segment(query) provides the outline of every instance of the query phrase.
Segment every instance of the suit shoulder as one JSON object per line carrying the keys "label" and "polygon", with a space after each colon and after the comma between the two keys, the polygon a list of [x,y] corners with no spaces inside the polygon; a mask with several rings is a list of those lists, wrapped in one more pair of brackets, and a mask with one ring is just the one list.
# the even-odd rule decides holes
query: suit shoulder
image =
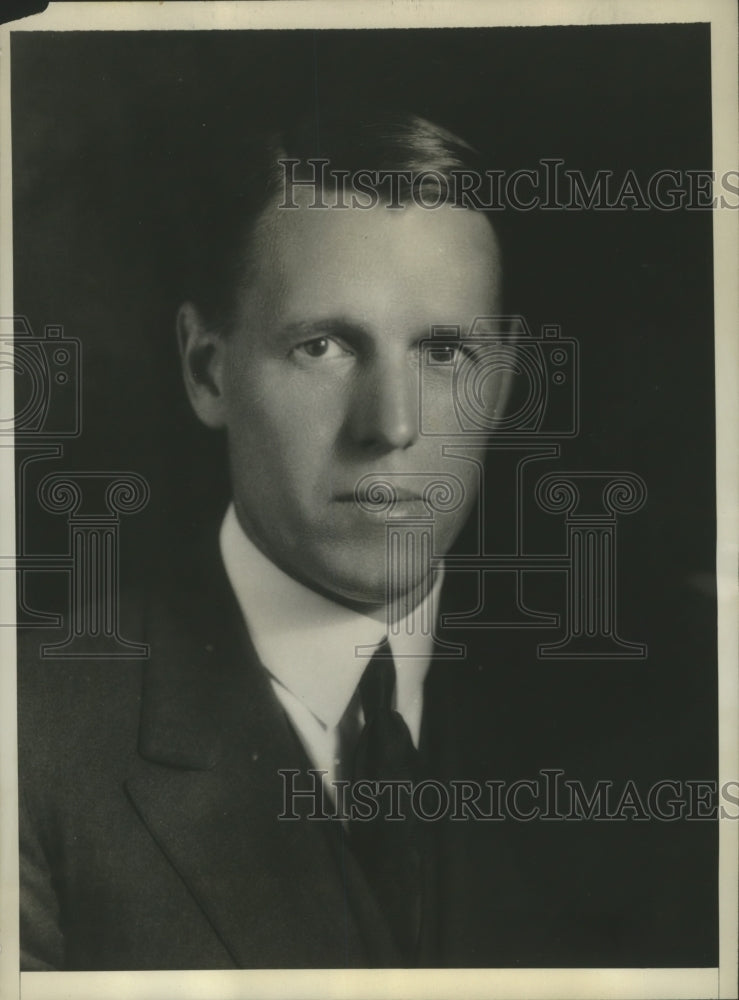
{"label": "suit shoulder", "polygon": [[[141,695],[142,669],[147,658],[140,656],[125,658],[109,655],[116,651],[106,637],[90,633],[69,644],[64,629],[31,628],[18,630],[17,664],[18,751],[21,776],[40,768],[49,774],[58,772],[65,759],[71,767],[78,754],[105,754],[107,746],[129,742],[137,724]],[[145,652],[141,598],[126,599],[121,604],[126,607],[121,634],[140,645],[131,651]]]}

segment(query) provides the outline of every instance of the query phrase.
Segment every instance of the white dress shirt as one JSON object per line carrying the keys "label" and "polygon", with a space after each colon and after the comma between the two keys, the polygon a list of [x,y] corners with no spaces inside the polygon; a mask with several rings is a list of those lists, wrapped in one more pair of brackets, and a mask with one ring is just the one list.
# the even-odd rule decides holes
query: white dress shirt
{"label": "white dress shirt", "polygon": [[[314,767],[327,771],[324,780],[329,788],[340,766],[339,726],[374,650],[388,632],[384,616],[370,617],[323,597],[284,573],[256,547],[241,529],[232,503],[227,510],[220,532],[220,546],[226,572],[241,609],[258,656],[268,672],[276,694],[292,723]],[[396,666],[396,710],[403,716],[417,747],[419,739],[423,704],[423,684],[432,656],[433,636],[414,626],[422,620],[435,622],[435,608],[444,572],[440,572],[424,602],[399,623],[388,637]]]}

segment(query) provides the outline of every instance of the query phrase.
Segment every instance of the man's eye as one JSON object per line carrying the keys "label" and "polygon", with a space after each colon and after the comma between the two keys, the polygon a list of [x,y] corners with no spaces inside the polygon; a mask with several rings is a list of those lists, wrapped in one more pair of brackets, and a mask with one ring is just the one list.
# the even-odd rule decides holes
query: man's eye
{"label": "man's eye", "polygon": [[350,352],[334,339],[327,337],[318,337],[297,345],[291,350],[298,359],[307,360],[332,360],[347,356]]}
{"label": "man's eye", "polygon": [[436,346],[429,349],[429,358],[432,363],[437,364],[449,364],[455,362],[458,352],[458,347],[455,345],[444,345],[442,346]]}
{"label": "man's eye", "polygon": [[453,365],[463,361],[474,363],[477,359],[477,353],[473,346],[463,341],[459,342],[433,344],[428,347],[426,357],[429,364],[435,366]]}

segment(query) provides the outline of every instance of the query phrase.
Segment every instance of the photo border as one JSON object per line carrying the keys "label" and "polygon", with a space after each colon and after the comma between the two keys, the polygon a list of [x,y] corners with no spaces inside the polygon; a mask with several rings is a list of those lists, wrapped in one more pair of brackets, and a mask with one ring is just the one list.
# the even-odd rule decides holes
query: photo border
{"label": "photo border", "polygon": [[[289,970],[251,970],[204,972],[19,973],[18,911],[17,784],[15,629],[0,629],[0,648],[4,669],[0,676],[2,825],[0,829],[0,996],[36,1000],[124,997],[128,1000],[180,997],[227,1000],[248,995],[263,997],[393,997],[527,998],[736,997],[739,924],[739,822],[726,818],[719,821],[720,962],[717,969]],[[623,0],[599,6],[583,0],[509,2],[385,0],[351,4],[330,0],[272,0],[216,3],[51,3],[47,11],[1,27],[0,184],[0,316],[13,316],[11,119],[10,115],[10,37],[14,32],[92,30],[185,30],[466,27],[709,22],[711,26],[713,165],[716,177],[736,166],[739,137],[737,122],[737,6],[729,0]],[[739,410],[737,389],[739,293],[739,212],[726,208],[713,211],[716,405],[718,645],[719,651],[719,785],[739,775],[739,655],[737,585]],[[13,446],[0,446],[1,511],[0,553],[15,552]],[[15,573],[0,573],[0,608],[15,608]],[[12,401],[5,397],[3,412],[11,412]]]}

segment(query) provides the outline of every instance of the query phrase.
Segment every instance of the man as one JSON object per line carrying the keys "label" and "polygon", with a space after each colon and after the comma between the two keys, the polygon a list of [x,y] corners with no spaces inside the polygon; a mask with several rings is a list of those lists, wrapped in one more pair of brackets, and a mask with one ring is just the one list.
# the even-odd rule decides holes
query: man
{"label": "man", "polygon": [[[477,821],[473,808],[426,823],[406,807],[400,820],[387,819],[390,799],[381,799],[380,814],[364,821],[339,795],[360,781],[414,784],[535,773],[559,720],[551,671],[523,669],[508,643],[445,627],[437,605],[470,609],[475,599],[442,563],[476,503],[485,450],[478,437],[460,449],[444,448],[459,430],[454,393],[455,366],[476,363],[472,322],[501,312],[501,248],[491,220],[446,196],[415,197],[473,163],[469,147],[448,132],[419,118],[405,116],[276,138],[242,178],[234,210],[197,243],[192,293],[178,313],[178,338],[187,393],[200,421],[226,435],[233,499],[217,532],[184,549],[129,614],[152,652],[144,667],[100,661],[35,665],[33,637],[20,672],[22,941],[25,969],[110,969],[573,964],[613,964],[650,935],[650,910],[634,905],[634,885],[602,862],[617,855],[606,830],[591,853],[558,830]],[[356,205],[347,195],[361,170],[399,172],[400,185]],[[491,422],[505,407],[508,375],[500,365],[484,384]],[[422,366],[423,346],[436,326],[460,331],[461,338],[432,345],[434,365]],[[428,488],[443,482],[455,500],[434,510]],[[315,154],[335,171],[316,180]],[[379,488],[392,503],[375,505]],[[388,547],[393,529],[402,551]]]}

